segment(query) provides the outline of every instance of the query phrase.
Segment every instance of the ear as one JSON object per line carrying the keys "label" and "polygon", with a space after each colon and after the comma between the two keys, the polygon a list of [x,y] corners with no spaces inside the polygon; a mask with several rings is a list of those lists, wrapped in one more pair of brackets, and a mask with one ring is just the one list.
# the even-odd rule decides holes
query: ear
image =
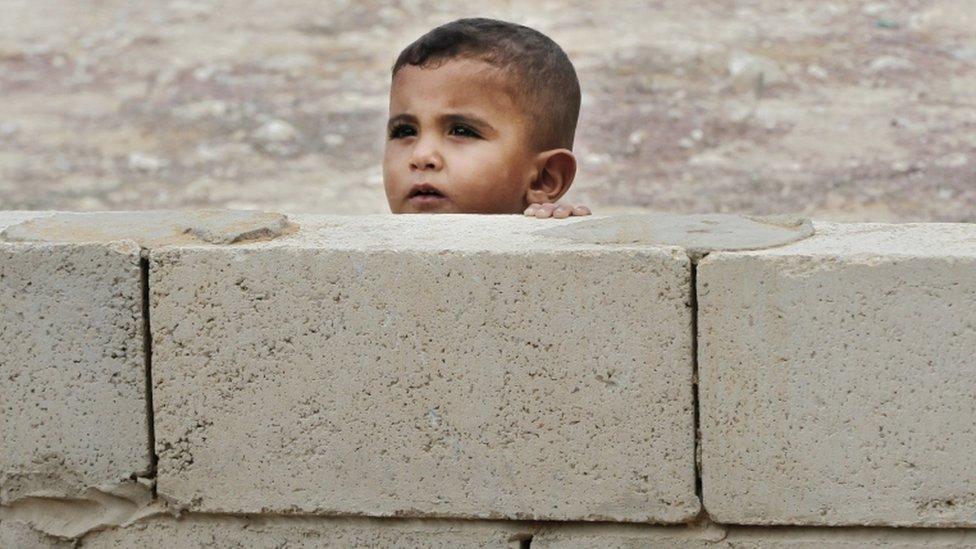
{"label": "ear", "polygon": [[575,157],[569,149],[553,149],[539,154],[536,161],[538,168],[537,175],[527,188],[525,198],[526,205],[533,203],[555,202],[568,191],[575,177],[577,165]]}

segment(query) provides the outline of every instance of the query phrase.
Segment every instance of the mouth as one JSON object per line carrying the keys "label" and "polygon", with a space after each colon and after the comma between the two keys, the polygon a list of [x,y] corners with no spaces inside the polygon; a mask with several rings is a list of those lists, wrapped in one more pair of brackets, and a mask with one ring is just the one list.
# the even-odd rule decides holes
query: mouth
{"label": "mouth", "polygon": [[434,205],[447,200],[447,197],[433,185],[426,183],[414,185],[409,192],[407,198],[410,203],[420,205]]}

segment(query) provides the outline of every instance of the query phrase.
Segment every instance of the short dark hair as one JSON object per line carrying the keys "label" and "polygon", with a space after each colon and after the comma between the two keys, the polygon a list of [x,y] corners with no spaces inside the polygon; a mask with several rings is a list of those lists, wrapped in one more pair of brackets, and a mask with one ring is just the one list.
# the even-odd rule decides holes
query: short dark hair
{"label": "short dark hair", "polygon": [[581,96],[579,83],[574,67],[565,52],[552,40],[542,33],[528,27],[507,22],[484,18],[470,18],[456,20],[433,29],[405,48],[398,57],[392,69],[393,78],[405,65],[425,67],[455,58],[466,57],[481,60],[514,74],[518,80],[519,100],[536,124],[534,135],[535,145],[544,150],[555,148],[572,148],[580,108]]}

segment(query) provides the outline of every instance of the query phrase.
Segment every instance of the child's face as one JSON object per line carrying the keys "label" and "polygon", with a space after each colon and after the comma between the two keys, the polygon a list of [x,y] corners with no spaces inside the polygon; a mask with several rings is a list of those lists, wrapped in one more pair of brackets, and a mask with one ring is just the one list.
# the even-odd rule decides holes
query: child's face
{"label": "child's face", "polygon": [[482,61],[454,58],[432,69],[406,65],[398,71],[393,81],[390,100],[390,118],[384,158],[384,186],[392,213],[521,213],[527,205],[526,191],[538,173],[527,118],[513,96],[511,79],[494,67]]}

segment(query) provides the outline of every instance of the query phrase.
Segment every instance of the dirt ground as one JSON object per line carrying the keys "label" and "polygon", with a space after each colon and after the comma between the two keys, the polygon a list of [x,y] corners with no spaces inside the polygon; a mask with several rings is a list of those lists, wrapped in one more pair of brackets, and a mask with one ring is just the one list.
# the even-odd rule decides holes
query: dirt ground
{"label": "dirt ground", "polygon": [[458,17],[479,15],[516,21],[546,32],[564,47],[577,67],[585,95],[576,149],[581,161],[580,174],[567,199],[592,205],[596,213],[649,210],[692,212],[804,213],[819,219],[889,221],[976,221],[976,0],[832,1],[732,0],[611,2],[484,0],[474,3],[407,1],[140,1],[0,0],[0,209],[92,210],[203,207],[255,208],[288,212],[378,213],[387,211],[380,171],[390,66],[400,49],[429,28]]}

